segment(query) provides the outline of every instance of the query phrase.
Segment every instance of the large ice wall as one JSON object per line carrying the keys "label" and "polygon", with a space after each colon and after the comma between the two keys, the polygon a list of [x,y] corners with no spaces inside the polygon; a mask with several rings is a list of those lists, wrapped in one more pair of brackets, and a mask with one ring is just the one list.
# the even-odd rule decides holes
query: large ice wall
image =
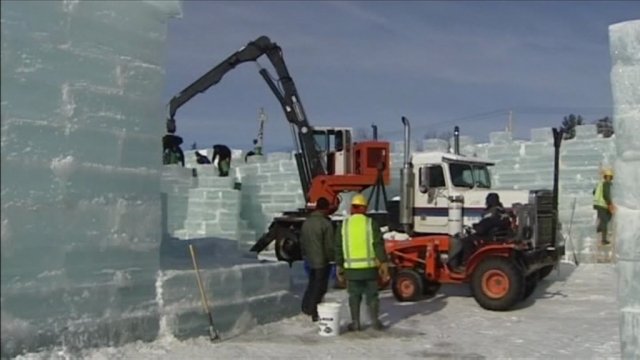
{"label": "large ice wall", "polygon": [[163,129],[163,83],[167,20],[181,12],[178,1],[1,1],[1,128],[1,164],[2,250],[1,254],[2,356],[10,356],[24,350],[52,344],[71,346],[106,345],[133,339],[149,340],[156,337],[158,325],[154,286],[162,227],[160,187],[161,160],[158,151]]}
{"label": "large ice wall", "polygon": [[615,162],[616,181],[613,190],[613,199],[617,207],[615,227],[617,238],[618,297],[621,310],[620,320],[621,354],[624,359],[640,359],[640,188],[639,184],[640,178],[640,20],[634,20],[609,26],[610,48],[612,63],[611,78],[614,109],[614,128],[617,134],[616,143],[617,158]]}

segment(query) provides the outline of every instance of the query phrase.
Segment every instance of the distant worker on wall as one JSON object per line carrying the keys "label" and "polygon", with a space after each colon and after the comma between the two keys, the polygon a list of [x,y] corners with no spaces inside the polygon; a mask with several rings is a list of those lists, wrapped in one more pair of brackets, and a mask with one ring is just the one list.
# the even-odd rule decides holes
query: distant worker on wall
{"label": "distant worker on wall", "polygon": [[334,260],[334,235],[333,226],[327,214],[330,206],[329,201],[324,198],[320,198],[316,203],[315,209],[305,221],[302,226],[300,235],[302,255],[304,259],[309,265],[309,271],[308,284],[302,300],[302,312],[312,317],[312,321],[318,321],[318,315],[317,306],[323,299],[327,291],[331,268],[331,264]]}
{"label": "distant worker on wall", "polygon": [[593,207],[597,212],[597,232],[602,234],[601,237],[601,243],[604,245],[610,244],[607,238],[608,232],[608,225],[611,220],[612,216],[615,211],[615,207],[611,199],[611,189],[613,178],[613,172],[609,169],[603,170],[603,178],[597,185],[593,192],[594,197],[593,200]]}
{"label": "distant worker on wall", "polygon": [[176,135],[168,134],[163,137],[163,164],[167,165],[170,164],[181,164],[184,168],[185,164],[184,154],[180,146],[183,141],[181,137]]}
{"label": "distant worker on wall", "polygon": [[360,306],[364,295],[375,330],[381,330],[385,327],[379,319],[379,288],[378,277],[382,278],[382,282],[388,282],[390,277],[384,244],[378,224],[372,219],[365,215],[367,208],[367,201],[362,194],[357,194],[352,198],[351,207],[351,214],[343,221],[340,231],[337,231],[335,244],[336,250],[336,265],[338,279],[342,282],[346,281],[349,298],[349,305],[352,323],[348,325],[349,331],[361,331],[360,314]]}
{"label": "distant worker on wall", "polygon": [[197,164],[211,164],[211,162],[208,158],[207,156],[201,154],[201,153],[197,151],[195,152],[196,160]]}
{"label": "distant worker on wall", "polygon": [[219,176],[224,177],[229,175],[231,160],[231,152],[230,148],[225,145],[217,144],[213,146],[214,152],[211,161],[212,164],[215,163],[216,157],[218,160],[218,164]]}
{"label": "distant worker on wall", "polygon": [[254,148],[245,155],[245,163],[247,162],[248,158],[248,157],[256,155],[263,155],[262,152],[262,148],[259,144],[258,146],[258,141],[259,140],[255,139],[253,141]]}

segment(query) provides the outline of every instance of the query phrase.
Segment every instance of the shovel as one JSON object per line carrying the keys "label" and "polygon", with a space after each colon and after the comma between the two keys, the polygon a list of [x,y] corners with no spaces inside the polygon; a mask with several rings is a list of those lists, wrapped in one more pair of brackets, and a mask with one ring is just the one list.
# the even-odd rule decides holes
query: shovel
{"label": "shovel", "polygon": [[201,297],[203,307],[205,311],[208,316],[209,328],[209,336],[211,341],[218,340],[220,338],[218,332],[215,328],[213,321],[211,312],[209,308],[207,299],[202,283],[196,258],[195,247],[190,242],[189,248],[194,268]]}

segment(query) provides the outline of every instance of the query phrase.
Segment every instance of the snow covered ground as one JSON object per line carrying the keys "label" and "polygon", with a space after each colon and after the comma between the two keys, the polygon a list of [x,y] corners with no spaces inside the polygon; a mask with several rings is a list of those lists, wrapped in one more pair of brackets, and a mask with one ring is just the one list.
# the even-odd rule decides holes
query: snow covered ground
{"label": "snow covered ground", "polygon": [[[118,348],[87,349],[81,354],[70,355],[62,350],[22,356],[18,359],[61,359],[81,357],[87,359],[348,359],[409,359],[413,358],[448,359],[544,358],[591,359],[620,358],[619,332],[615,269],[613,264],[584,264],[577,267],[563,262],[559,272],[555,271],[539,285],[532,297],[510,312],[491,312],[478,307],[466,286],[445,286],[436,297],[413,303],[397,303],[388,290],[382,294],[383,321],[391,327],[383,333],[368,329],[361,333],[344,333],[337,337],[330,338],[318,336],[318,327],[303,315],[258,327],[247,333],[212,343],[205,337],[183,341],[166,338],[150,343],[134,343]],[[327,299],[343,300],[342,325],[346,326],[348,316],[345,291],[331,291]]]}

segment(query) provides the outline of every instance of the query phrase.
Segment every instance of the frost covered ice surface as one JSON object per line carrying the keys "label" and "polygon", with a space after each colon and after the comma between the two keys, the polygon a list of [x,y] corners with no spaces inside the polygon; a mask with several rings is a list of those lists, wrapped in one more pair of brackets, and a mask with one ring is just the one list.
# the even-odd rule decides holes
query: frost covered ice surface
{"label": "frost covered ice surface", "polygon": [[[318,327],[305,316],[298,316],[278,322],[257,327],[243,335],[223,337],[222,341],[212,344],[206,336],[182,341],[171,339],[149,343],[131,343],[119,348],[109,347],[82,351],[81,357],[87,359],[207,359],[423,359],[427,358],[448,359],[619,359],[620,354],[614,265],[608,264],[585,264],[576,268],[572,264],[562,263],[559,272],[554,272],[539,285],[533,295],[516,310],[505,312],[494,312],[481,309],[464,286],[444,286],[438,296],[415,303],[397,303],[388,290],[381,294],[381,318],[390,328],[381,334],[369,329],[357,334],[343,332],[339,337],[320,337]],[[348,321],[346,291],[333,291],[326,295],[328,299],[342,302],[341,323],[343,331]],[[61,350],[24,356],[19,359],[67,359],[71,354]],[[367,328],[370,318],[363,316],[363,322]]]}
{"label": "frost covered ice surface", "polygon": [[1,275],[2,311],[2,357],[11,356],[23,350],[58,344],[73,347],[120,343],[133,339],[155,339],[158,321],[154,284],[161,236],[160,161],[158,142],[162,134],[162,97],[167,19],[181,12],[177,1],[2,1],[1,6],[1,95],[2,132],[1,143],[2,270]]}
{"label": "frost covered ice surface", "polygon": [[613,188],[613,201],[618,207],[616,215],[616,230],[618,241],[617,256],[619,302],[621,310],[620,325],[622,356],[626,359],[640,359],[640,221],[640,187],[638,183],[640,179],[640,20],[635,20],[609,26],[610,49],[612,62],[611,77],[615,124],[617,159],[615,163],[616,178]]}

